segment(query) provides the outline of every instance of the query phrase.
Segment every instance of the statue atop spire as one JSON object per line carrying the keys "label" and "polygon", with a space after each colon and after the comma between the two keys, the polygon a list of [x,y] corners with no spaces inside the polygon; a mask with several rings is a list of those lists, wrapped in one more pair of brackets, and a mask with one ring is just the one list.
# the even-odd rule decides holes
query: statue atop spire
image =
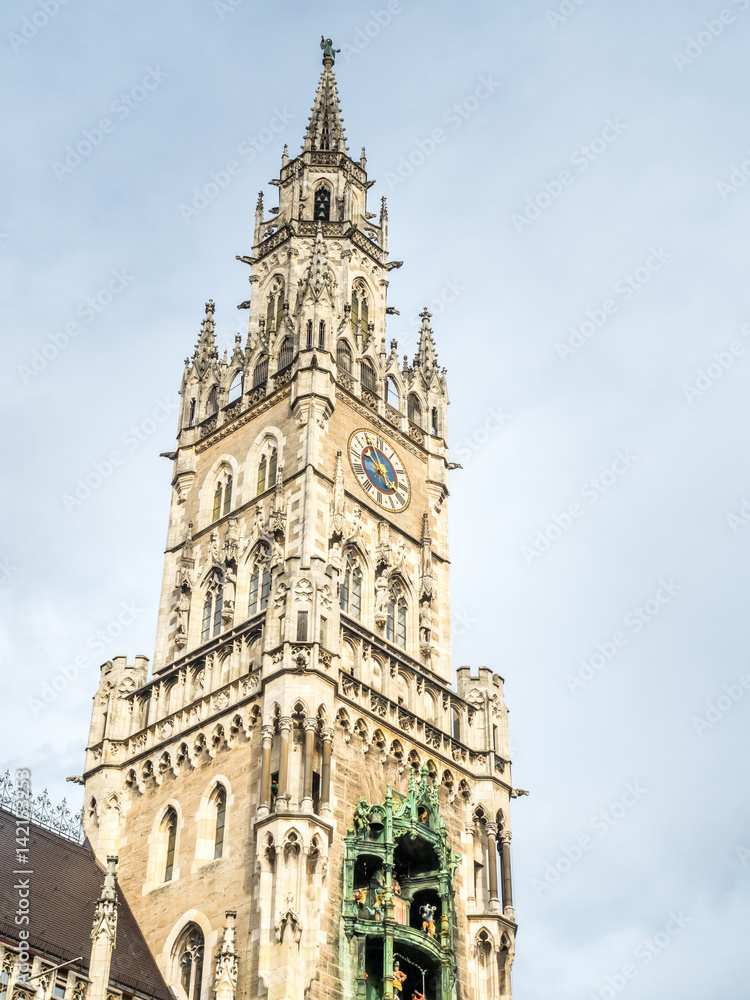
{"label": "statue atop spire", "polygon": [[341,51],[340,49],[334,49],[333,46],[332,39],[326,39],[322,34],[321,37],[320,47],[323,51],[323,64],[327,71],[331,69],[335,61],[335,55]]}

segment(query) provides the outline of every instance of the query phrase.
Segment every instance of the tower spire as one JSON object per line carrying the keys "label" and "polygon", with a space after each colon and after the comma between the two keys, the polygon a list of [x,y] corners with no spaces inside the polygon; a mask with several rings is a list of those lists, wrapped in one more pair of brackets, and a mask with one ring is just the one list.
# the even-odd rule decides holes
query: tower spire
{"label": "tower spire", "polygon": [[303,150],[328,150],[348,153],[333,67],[336,51],[331,40],[321,37],[321,48],[324,52],[323,61],[324,70],[321,74],[315,99],[306,132],[303,146]]}

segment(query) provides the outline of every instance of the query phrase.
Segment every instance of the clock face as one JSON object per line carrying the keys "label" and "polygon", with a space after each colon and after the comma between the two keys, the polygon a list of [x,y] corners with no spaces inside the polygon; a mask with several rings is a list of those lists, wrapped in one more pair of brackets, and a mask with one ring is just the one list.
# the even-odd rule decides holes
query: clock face
{"label": "clock face", "polygon": [[348,450],[349,458],[352,469],[361,486],[372,500],[385,510],[398,513],[406,509],[411,499],[409,479],[401,460],[391,447],[378,435],[365,429],[358,429],[349,436]]}

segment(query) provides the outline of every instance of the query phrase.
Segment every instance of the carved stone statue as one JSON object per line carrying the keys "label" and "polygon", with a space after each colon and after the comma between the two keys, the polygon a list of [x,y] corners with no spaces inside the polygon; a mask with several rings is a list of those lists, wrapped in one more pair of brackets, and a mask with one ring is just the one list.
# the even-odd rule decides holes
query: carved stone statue
{"label": "carved stone statue", "polygon": [[388,581],[385,575],[381,574],[375,581],[375,618],[376,624],[382,625],[386,619],[389,600]]}

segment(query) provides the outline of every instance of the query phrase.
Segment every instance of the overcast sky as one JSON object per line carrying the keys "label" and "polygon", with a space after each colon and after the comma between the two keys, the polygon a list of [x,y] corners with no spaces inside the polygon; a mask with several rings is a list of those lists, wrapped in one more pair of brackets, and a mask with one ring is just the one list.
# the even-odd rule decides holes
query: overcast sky
{"label": "overcast sky", "polygon": [[[35,791],[81,797],[64,778],[80,772],[99,663],[116,654],[152,653],[170,489],[170,465],[158,455],[174,446],[176,392],[208,298],[215,300],[219,344],[230,347],[245,318],[234,306],[248,296],[246,269],[233,256],[250,252],[256,193],[277,175],[282,145],[298,150],[320,71],[320,32],[342,49],[335,68],[351,152],[366,146],[373,201],[388,195],[391,255],[406,264],[391,276],[392,336],[413,349],[420,308],[430,302],[440,361],[448,368],[453,472],[451,503],[455,664],[487,664],[506,678],[516,785],[532,791],[514,804],[512,822],[518,937],[513,993],[519,1000],[611,998],[747,998],[750,855],[748,764],[750,502],[748,455],[750,144],[747,99],[750,0],[559,1],[429,3],[424,0],[259,4],[250,0],[109,2],[13,0],[2,7],[3,158],[0,223],[4,312],[4,465],[0,559],[4,701],[1,756],[8,767],[31,766]],[[124,458],[83,503],[71,503],[76,486],[115,450]],[[229,161],[239,164],[223,189],[211,187]],[[61,692],[40,708],[55,681]]]}

